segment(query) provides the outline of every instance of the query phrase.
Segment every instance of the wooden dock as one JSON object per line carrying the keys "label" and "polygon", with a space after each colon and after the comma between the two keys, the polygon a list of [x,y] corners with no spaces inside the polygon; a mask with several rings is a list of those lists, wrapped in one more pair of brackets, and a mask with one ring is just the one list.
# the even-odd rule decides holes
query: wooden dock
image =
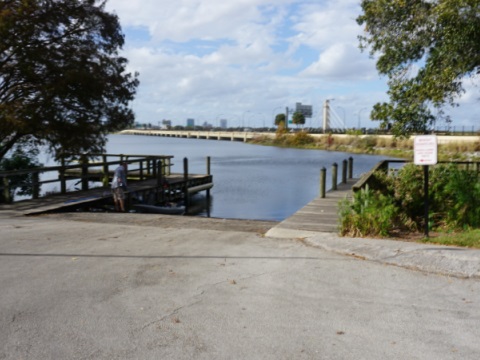
{"label": "wooden dock", "polygon": [[[100,207],[104,204],[109,203],[113,203],[112,195],[110,187],[96,187],[85,191],[81,190],[62,194],[60,193],[33,199],[20,201],[9,204],[0,204],[0,211],[12,211],[22,215],[32,215],[50,212],[55,212],[74,211],[77,209],[86,209]],[[175,196],[184,197],[184,190],[186,184],[188,194],[191,195],[204,190],[208,190],[213,187],[212,175],[200,175],[190,174],[186,183],[182,174],[173,174],[163,177],[164,181],[163,186],[159,187],[156,179],[152,179],[130,182],[126,194],[126,202],[127,206],[133,202],[140,196],[144,199],[151,195],[158,199],[160,190],[165,200],[175,200]]]}
{"label": "wooden dock", "polygon": [[[185,212],[188,213],[190,196],[201,191],[206,191],[208,200],[210,190],[213,186],[213,178],[210,172],[210,158],[207,158],[207,174],[188,174],[188,160],[184,158],[184,171],[180,174],[171,173],[171,162],[172,156],[100,154],[101,161],[82,161],[75,164],[20,170],[0,172],[0,193],[4,201],[0,202],[0,211],[13,211],[21,214],[28,215],[51,212],[97,209],[113,204],[113,198],[109,184],[112,180],[114,169],[122,162],[128,162],[127,180],[128,186],[125,203],[127,210],[135,203],[149,204],[151,205],[182,201],[185,205]],[[30,176],[31,199],[16,201],[8,201],[11,197],[10,186],[10,179],[26,175]],[[40,191],[42,185],[56,185],[56,191]],[[109,158],[116,159],[109,162]]]}
{"label": "wooden dock", "polygon": [[[33,215],[51,212],[75,211],[77,209],[99,208],[103,205],[109,203],[113,203],[112,195],[110,187],[99,187],[86,190],[82,190],[60,194],[54,194],[35,199],[19,201],[9,204],[0,204],[0,211],[11,211],[23,215]],[[164,186],[159,188],[156,179],[150,179],[142,181],[136,181],[130,183],[126,192],[126,204],[132,203],[140,196],[145,198],[151,194],[158,199],[158,191],[162,191],[165,198],[171,196],[170,200],[174,200],[173,195],[169,192],[175,192],[182,197],[185,184],[183,174],[173,174],[164,177]],[[191,195],[200,191],[209,189],[213,187],[212,179],[212,175],[198,175],[190,174],[188,177],[188,193]],[[170,193],[165,194],[166,190]]]}
{"label": "wooden dock", "polygon": [[339,229],[339,201],[345,198],[350,198],[353,196],[352,187],[359,179],[351,178],[345,183],[338,184],[337,190],[327,192],[325,198],[317,197],[294,214],[281,222],[266,233],[266,236],[282,238],[301,237],[308,237],[320,232],[325,233],[338,233]]}

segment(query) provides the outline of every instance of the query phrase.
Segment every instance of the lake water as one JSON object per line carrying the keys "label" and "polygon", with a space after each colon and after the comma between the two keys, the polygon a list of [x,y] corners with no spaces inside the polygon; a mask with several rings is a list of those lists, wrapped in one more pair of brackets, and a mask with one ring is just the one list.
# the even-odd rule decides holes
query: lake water
{"label": "lake water", "polygon": [[129,135],[110,135],[107,147],[107,153],[116,154],[159,155],[174,155],[172,172],[183,173],[183,158],[188,158],[190,173],[206,174],[206,157],[211,156],[211,172],[213,176],[214,186],[211,191],[212,201],[209,216],[223,218],[267,220],[280,221],[290,216],[319,195],[319,185],[320,169],[324,166],[327,170],[327,189],[331,189],[331,165],[336,162],[339,166],[339,180],[343,160],[352,156],[354,160],[353,176],[358,177],[369,170],[377,163],[386,157],[381,156],[363,155],[335,152],[281,148],[247,144],[240,142]]}

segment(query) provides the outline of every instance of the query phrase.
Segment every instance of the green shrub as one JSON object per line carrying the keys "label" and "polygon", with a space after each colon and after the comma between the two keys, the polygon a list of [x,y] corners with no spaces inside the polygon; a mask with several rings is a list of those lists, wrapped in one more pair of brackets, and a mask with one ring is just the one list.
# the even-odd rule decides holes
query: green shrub
{"label": "green shrub", "polygon": [[297,147],[298,146],[302,146],[315,143],[315,139],[310,135],[307,132],[301,131],[294,134],[294,135],[289,138],[289,145]]}
{"label": "green shrub", "polygon": [[[395,229],[415,230],[424,227],[424,176],[423,167],[411,164],[407,164],[397,172],[386,173],[381,171],[376,172],[369,183],[370,187],[355,193],[352,200],[344,200],[340,205],[341,229],[342,235],[361,236],[388,236]],[[479,173],[475,170],[461,169],[456,164],[431,166],[429,170],[429,228],[453,231],[468,228],[480,228],[480,188]]]}
{"label": "green shrub", "polygon": [[[0,170],[9,171],[23,169],[31,169],[42,166],[37,159],[38,149],[31,149],[18,145],[8,157],[0,160]],[[35,181],[34,173],[29,173],[27,174],[19,175],[8,177],[8,196],[2,190],[0,193],[0,202],[10,202],[14,200],[15,196],[33,195],[33,185]]]}
{"label": "green shrub", "polygon": [[342,235],[359,236],[389,236],[393,230],[397,227],[399,211],[395,205],[393,199],[378,192],[372,190],[367,187],[355,193],[352,200],[345,199],[341,202],[340,207],[341,227],[340,231]]}

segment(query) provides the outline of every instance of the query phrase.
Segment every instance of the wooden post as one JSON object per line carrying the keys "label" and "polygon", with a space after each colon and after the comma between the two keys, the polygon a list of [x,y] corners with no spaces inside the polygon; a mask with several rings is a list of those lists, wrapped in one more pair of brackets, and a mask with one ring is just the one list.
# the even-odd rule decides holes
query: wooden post
{"label": "wooden post", "polygon": [[351,157],[349,157],[348,162],[349,166],[348,167],[348,178],[351,179],[353,178],[353,158]]}
{"label": "wooden post", "polygon": [[161,167],[162,165],[160,160],[157,164],[158,168],[157,172],[156,170],[157,178],[157,202],[158,202],[162,203],[164,200],[164,196],[163,177]]}
{"label": "wooden post", "polygon": [[140,160],[139,163],[139,176],[141,181],[145,180],[144,179],[144,173],[143,164],[143,160]]}
{"label": "wooden post", "polygon": [[211,160],[210,156],[207,156],[206,160],[207,174],[208,175],[212,174],[211,173]]}
{"label": "wooden post", "polygon": [[320,196],[321,198],[325,198],[326,194],[326,169],[327,168],[323,167],[322,168],[320,171]]}
{"label": "wooden post", "polygon": [[39,197],[40,190],[39,177],[39,172],[37,171],[33,171],[32,174],[32,188],[33,186],[32,197],[34,199],[38,199]]}
{"label": "wooden post", "polygon": [[80,162],[81,164],[81,178],[82,190],[84,191],[88,190],[88,159],[86,155],[87,154],[83,154],[82,153]]}
{"label": "wooden post", "polygon": [[185,210],[185,214],[189,213],[188,212],[189,203],[188,184],[188,159],[186,158],[185,157],[183,161],[184,169],[184,196]]}
{"label": "wooden post", "polygon": [[150,161],[152,161],[152,168],[153,174],[152,174],[154,178],[157,178],[157,172],[158,168],[157,170],[158,164],[157,159],[154,158]]}
{"label": "wooden post", "polygon": [[102,169],[103,173],[102,180],[102,184],[104,187],[108,187],[109,185],[109,167],[107,163],[107,157],[106,155],[102,155],[102,160],[103,164]]}
{"label": "wooden post", "polygon": [[65,160],[63,156],[62,155],[61,162],[61,168],[59,172],[60,185],[61,189],[61,194],[65,194],[66,192],[66,187],[65,170],[66,172],[65,165]]}
{"label": "wooden post", "polygon": [[346,159],[344,159],[342,165],[342,183],[345,184],[347,183],[347,163],[348,163]]}
{"label": "wooden post", "polygon": [[151,174],[151,158],[149,157],[147,157],[146,163],[147,175],[150,176]]}
{"label": "wooden post", "polygon": [[[209,155],[206,159],[207,171],[207,175],[211,175],[211,158]],[[210,199],[210,189],[208,189],[207,188],[206,193],[207,207]]]}
{"label": "wooden post", "polygon": [[167,175],[171,175],[171,159],[169,158],[167,158],[163,161],[165,161],[165,174]]}
{"label": "wooden post", "polygon": [[338,165],[337,163],[333,163],[332,168],[332,190],[337,190],[338,169]]}

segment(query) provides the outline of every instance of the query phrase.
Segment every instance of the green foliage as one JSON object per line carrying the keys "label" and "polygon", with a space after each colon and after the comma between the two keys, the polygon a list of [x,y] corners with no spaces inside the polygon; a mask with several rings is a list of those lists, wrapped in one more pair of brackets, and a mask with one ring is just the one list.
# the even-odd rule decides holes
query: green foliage
{"label": "green foliage", "polygon": [[[419,229],[424,227],[424,178],[423,167],[411,164],[407,164],[396,173],[387,174],[381,171],[376,172],[369,183],[371,187],[357,192],[351,204],[343,203],[341,209],[342,226],[341,233],[358,236],[377,235],[385,236],[395,229]],[[433,229],[454,230],[480,227],[480,184],[479,173],[475,170],[460,169],[457,165],[439,165],[430,167],[429,176],[429,227]],[[390,224],[386,222],[385,215],[389,218]]]}
{"label": "green foliage", "polygon": [[413,132],[423,132],[434,119],[431,108],[441,109],[446,105],[453,105],[457,97],[463,92],[462,81],[464,77],[478,74],[480,67],[480,31],[480,18],[478,14],[478,1],[464,0],[440,1],[419,0],[415,1],[385,0],[362,0],[361,4],[363,11],[356,21],[365,28],[365,36],[360,36],[361,48],[370,50],[371,55],[377,57],[377,68],[380,74],[388,76],[390,102],[375,105],[371,115],[373,119],[382,121],[383,127],[387,127],[389,122],[393,121],[392,132],[397,135],[407,135]]}
{"label": "green foliage", "polygon": [[344,198],[340,205],[341,229],[341,235],[360,236],[389,236],[395,228],[397,223],[396,219],[399,213],[399,209],[395,205],[393,199],[367,187],[366,189],[362,189],[354,194],[353,201]]}
{"label": "green foliage", "polygon": [[298,126],[299,125],[304,125],[305,123],[305,116],[300,112],[295,112],[293,115],[292,119],[292,123]]}
{"label": "green foliage", "polygon": [[105,1],[89,0],[13,0],[0,2],[0,160],[20,141],[28,137],[33,145],[47,144],[50,151],[58,157],[60,153],[102,152],[107,133],[133,125],[134,115],[128,104],[133,99],[138,85],[137,74],[126,73],[127,60],[117,54],[125,42],[117,16],[105,12]]}
{"label": "green foliage", "polygon": [[292,146],[297,147],[306,146],[306,145],[315,143],[315,139],[310,135],[307,132],[301,131],[297,132],[293,135],[294,136],[289,137],[289,144]]}
{"label": "green foliage", "polygon": [[276,133],[276,136],[274,141],[274,145],[288,147],[307,147],[310,145],[315,144],[315,138],[310,135],[306,132],[302,131],[297,132],[294,134],[289,134],[283,127],[279,127]]}
{"label": "green foliage", "polygon": [[277,126],[283,125],[284,126],[286,121],[286,117],[285,114],[281,113],[279,114],[277,114],[275,118],[274,124]]}
{"label": "green foliage", "polygon": [[[37,160],[38,150],[36,149],[28,149],[21,146],[17,146],[8,158],[4,158],[0,160],[0,171],[6,171],[30,169],[36,168],[42,166]],[[21,196],[28,195],[32,195],[33,191],[33,185],[35,178],[33,173],[24,174],[8,177],[8,197],[5,197],[3,190],[0,194],[0,202],[13,201],[15,195]],[[3,182],[1,185],[5,185]]]}
{"label": "green foliage", "polygon": [[460,170],[453,168],[449,180],[445,185],[445,198],[448,194],[448,207],[444,210],[446,214],[445,220],[449,228],[460,228],[469,227],[480,228],[480,185],[478,172],[473,171]]}

